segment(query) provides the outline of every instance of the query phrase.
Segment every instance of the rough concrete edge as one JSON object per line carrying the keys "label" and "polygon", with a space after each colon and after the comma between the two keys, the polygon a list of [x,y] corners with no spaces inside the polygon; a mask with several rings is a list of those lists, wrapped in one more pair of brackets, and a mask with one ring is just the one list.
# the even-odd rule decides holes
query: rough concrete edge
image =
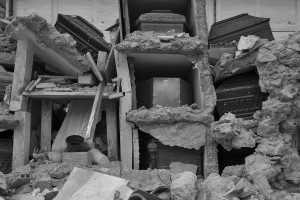
{"label": "rough concrete edge", "polygon": [[[136,31],[126,36],[128,37],[120,43],[115,45],[116,50],[122,53],[155,53],[172,54],[193,55],[197,55],[205,53],[208,47],[207,42],[199,41],[199,37],[194,37],[176,38],[172,41],[177,41],[177,43],[172,42],[161,42],[158,44],[153,45],[153,41],[151,40],[159,40],[158,37],[153,36],[153,37],[145,39],[141,41],[136,40],[132,40],[133,34],[138,34],[142,35],[146,33],[144,33],[139,31]],[[199,43],[200,44],[194,46],[194,48],[189,48],[190,44],[194,44],[196,43],[192,41],[198,41]],[[147,47],[150,46],[151,48]],[[177,45],[180,44],[182,45]]]}
{"label": "rough concrete edge", "polygon": [[[62,34],[57,31],[55,27],[47,23],[47,21],[36,13],[30,15],[25,17],[15,17],[5,30],[9,37],[13,37],[13,35],[25,29],[29,30],[35,37],[35,39],[41,48],[50,48],[59,55],[60,55],[77,69],[83,73],[90,70],[90,64],[88,60],[78,52],[76,48],[75,49],[76,42],[70,35],[66,34]],[[59,38],[61,44],[59,46],[57,42]]]}
{"label": "rough concrete edge", "polygon": [[[204,99],[201,106],[210,110],[212,114],[217,101],[215,87],[214,89],[213,83],[212,76],[208,59],[208,48],[205,53],[199,57],[199,61],[195,65],[198,70],[200,75],[201,91],[201,98],[205,98]],[[217,148],[217,143],[211,138],[208,127],[208,132],[206,136],[206,144],[204,147],[203,170],[204,178],[206,178],[212,173],[219,173],[218,165]],[[208,28],[206,14],[206,0],[195,0],[196,15],[197,23],[197,28],[198,32],[197,34],[200,40],[208,42]]]}

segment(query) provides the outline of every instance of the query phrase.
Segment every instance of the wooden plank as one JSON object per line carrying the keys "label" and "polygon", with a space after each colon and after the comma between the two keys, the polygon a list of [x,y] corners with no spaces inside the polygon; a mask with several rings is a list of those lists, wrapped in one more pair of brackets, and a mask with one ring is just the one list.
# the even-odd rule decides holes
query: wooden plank
{"label": "wooden plank", "polygon": [[138,129],[133,129],[133,168],[137,170],[139,170],[140,159],[139,146],[139,134]]}
{"label": "wooden plank", "polygon": [[128,64],[127,57],[125,54],[119,53],[116,49],[115,52],[115,58],[117,74],[118,78],[121,78],[122,80],[121,84],[122,88],[122,92],[131,92],[131,82],[129,73],[129,69]]}
{"label": "wooden plank", "polygon": [[125,32],[124,30],[125,28],[123,18],[123,14],[121,13],[123,13],[122,9],[123,5],[122,0],[118,0],[118,5],[119,15],[120,17],[121,15],[121,19],[119,16],[120,35],[120,42],[124,40],[125,38],[125,34],[124,36]]}
{"label": "wooden plank", "polygon": [[105,69],[106,64],[108,57],[108,53],[103,51],[100,51],[98,52],[97,67],[102,75],[105,79],[107,81],[108,81],[106,76]]}
{"label": "wooden plank", "polygon": [[132,109],[132,101],[131,82],[128,63],[127,58],[125,54],[122,54],[115,50],[114,49],[116,66],[117,73],[117,77],[122,79],[122,91],[124,92],[125,96],[121,98],[120,97],[119,109],[119,113],[120,135],[120,148],[121,156],[122,170],[126,170],[134,168],[132,164],[133,160],[133,134],[132,125],[127,122],[126,117],[127,112]]}
{"label": "wooden plank", "polygon": [[129,170],[133,169],[133,164],[132,166],[133,158],[133,134],[132,125],[127,122],[126,119],[126,113],[131,110],[132,106],[132,96],[131,92],[127,92],[125,96],[120,99],[119,106],[119,116],[120,136],[120,142],[121,162],[122,170]]}
{"label": "wooden plank", "polygon": [[13,111],[19,111],[17,110],[27,111],[28,105],[28,98],[22,96],[22,92],[30,82],[31,80],[32,69],[34,53],[33,45],[28,41],[24,40],[19,40],[17,44],[17,48],[14,74],[12,86],[12,93],[11,97],[10,110]]}
{"label": "wooden plank", "polygon": [[58,76],[44,75],[39,75],[37,76],[43,79],[64,79],[75,80],[79,79],[77,77],[67,76]]}
{"label": "wooden plank", "polygon": [[85,75],[79,75],[78,78],[78,83],[79,85],[88,86],[93,86],[97,85],[98,81],[98,79],[92,74],[87,74]]}
{"label": "wooden plank", "polygon": [[106,108],[107,135],[108,153],[108,157],[110,161],[116,161],[119,159],[118,138],[118,119],[117,106],[117,102],[113,101],[110,101]]}
{"label": "wooden plank", "polygon": [[31,86],[28,90],[29,92],[32,91],[41,80],[41,78],[38,78]]}
{"label": "wooden plank", "polygon": [[32,80],[26,87],[24,90],[24,91],[28,91],[30,88],[35,82],[35,80]]}
{"label": "wooden plank", "polygon": [[31,122],[31,115],[29,112],[17,111],[14,116],[19,122],[18,126],[14,129],[13,142],[13,151],[12,168],[13,170],[28,163],[29,159],[29,150],[30,142]]}
{"label": "wooden plank", "polygon": [[[68,100],[75,99],[94,99],[96,94],[96,91],[87,91],[69,92],[61,92],[43,91],[34,91],[32,92],[23,92],[23,95],[27,97],[39,99],[70,99]],[[108,94],[107,96],[104,96],[104,98],[108,98]]]}
{"label": "wooden plank", "polygon": [[52,101],[50,100],[42,100],[41,105],[42,109],[41,110],[41,147],[40,149],[45,152],[50,151],[51,149],[51,141],[52,123]]}
{"label": "wooden plank", "polygon": [[296,14],[296,25],[298,32],[300,29],[300,2],[297,0],[295,0],[295,4]]}
{"label": "wooden plank", "polygon": [[91,64],[91,68],[94,74],[98,79],[99,81],[103,81],[103,78],[101,74],[98,69],[96,64],[89,51],[86,55],[87,58]]}
{"label": "wooden plank", "polygon": [[[58,12],[58,0],[51,0],[51,25],[54,25],[56,23]],[[38,3],[37,5],[39,5]]]}
{"label": "wooden plank", "polygon": [[123,0],[123,17],[125,21],[125,34],[126,32],[125,38],[129,33],[130,35],[130,22],[129,13],[128,2],[127,0]]}
{"label": "wooden plank", "polygon": [[92,148],[93,144],[94,134],[99,115],[99,113],[101,117],[100,110],[101,106],[102,96],[105,86],[105,84],[104,83],[100,83],[97,90],[93,105],[89,121],[87,127],[85,135],[85,140]]}

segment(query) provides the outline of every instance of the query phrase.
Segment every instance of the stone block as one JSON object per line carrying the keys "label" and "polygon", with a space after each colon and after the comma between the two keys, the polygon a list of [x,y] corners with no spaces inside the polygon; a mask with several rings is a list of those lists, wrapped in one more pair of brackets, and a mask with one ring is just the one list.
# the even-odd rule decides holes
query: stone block
{"label": "stone block", "polygon": [[187,171],[191,172],[195,174],[197,173],[197,168],[199,167],[193,164],[187,164],[179,162],[172,162],[170,165],[170,169],[171,173],[181,173]]}
{"label": "stone block", "polygon": [[86,152],[65,152],[63,153],[62,154],[62,162],[66,162],[76,164],[83,165],[92,164],[92,161],[88,159],[88,153]]}
{"label": "stone block", "polygon": [[170,192],[171,190],[171,193],[172,199],[177,200],[195,200],[197,192],[196,189],[196,183],[197,179],[196,175],[191,172],[185,172],[177,175],[176,174],[177,178],[172,182]]}

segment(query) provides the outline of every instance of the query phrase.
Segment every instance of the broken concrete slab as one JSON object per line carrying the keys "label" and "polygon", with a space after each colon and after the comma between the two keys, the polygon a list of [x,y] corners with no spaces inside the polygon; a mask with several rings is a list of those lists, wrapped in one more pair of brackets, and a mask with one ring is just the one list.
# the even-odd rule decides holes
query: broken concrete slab
{"label": "broken concrete slab", "polygon": [[235,186],[234,182],[232,180],[221,177],[219,174],[213,173],[211,174],[210,174],[200,187],[199,189],[201,189],[204,193],[205,191],[205,195],[207,198],[207,200],[216,200],[218,199],[223,200],[228,199],[223,197],[228,193],[228,191],[231,189]]}
{"label": "broken concrete slab", "polygon": [[233,148],[239,149],[243,147],[245,147],[254,148],[256,143],[255,138],[256,136],[250,128],[251,127],[244,126],[244,120],[242,119],[237,119],[234,114],[230,113],[226,113],[228,114],[223,115],[220,120],[211,124],[211,132],[212,137],[228,151],[229,151]]}
{"label": "broken concrete slab", "polygon": [[35,55],[41,60],[53,68],[58,73],[64,75],[76,76],[90,70],[90,65],[87,59],[80,54],[75,48],[76,42],[70,35],[66,34],[61,34],[43,18],[37,14],[33,14],[25,17],[15,17],[10,24],[9,23],[6,29],[6,33],[11,37],[17,40],[28,40],[32,42],[34,46],[35,50]]}
{"label": "broken concrete slab", "polygon": [[7,189],[7,186],[6,177],[1,171],[0,173],[0,194],[4,191],[8,190]]}
{"label": "broken concrete slab", "polygon": [[245,165],[237,165],[233,166],[229,166],[224,169],[222,173],[222,177],[229,177],[234,175],[238,177],[245,177],[246,173],[245,175]]}
{"label": "broken concrete slab", "polygon": [[280,167],[274,166],[272,165],[274,164],[269,157],[260,154],[256,154],[256,153],[245,158],[245,164],[246,174],[251,176],[252,177],[263,175],[264,176],[268,179],[270,179],[274,177],[278,174],[280,173],[281,169]]}
{"label": "broken concrete slab", "polygon": [[275,156],[283,156],[288,153],[291,152],[292,148],[292,135],[286,134],[282,134],[284,135],[279,135],[276,137],[263,138],[260,142],[260,143],[255,150],[258,153],[272,157]]}
{"label": "broken concrete slab", "polygon": [[191,172],[195,174],[197,173],[198,166],[192,164],[188,164],[179,162],[172,162],[170,165],[170,172],[173,173],[181,173],[187,171]]}
{"label": "broken concrete slab", "polygon": [[152,31],[148,32],[135,31],[127,36],[124,41],[120,43],[115,46],[116,50],[122,53],[132,53],[136,52],[151,53],[161,53],[174,54],[195,55],[204,54],[207,50],[208,46],[208,42],[199,40],[199,37],[193,37],[185,36],[166,41],[161,41],[160,37],[165,35],[161,33],[156,33]]}
{"label": "broken concrete slab", "polygon": [[173,180],[171,185],[170,188],[171,195],[172,199],[177,200],[195,200],[197,194],[196,187],[197,176],[194,173],[190,172],[182,172],[184,173],[180,173],[173,176],[172,177]]}
{"label": "broken concrete slab", "polygon": [[137,124],[140,130],[141,130],[146,133],[148,133],[155,138],[159,140],[162,144],[171,146],[175,146],[182,147],[190,149],[195,149],[197,150],[204,146],[206,142],[206,138],[207,128],[206,126],[200,123],[188,123],[180,122],[182,123],[166,124],[141,125]]}
{"label": "broken concrete slab", "polygon": [[145,191],[152,191],[161,186],[169,186],[171,183],[171,174],[169,170],[160,169],[156,169],[154,170],[131,170],[123,171],[121,177],[127,180],[129,180],[128,186],[132,189],[139,189]]}
{"label": "broken concrete slab", "polygon": [[107,175],[91,171],[78,168],[75,167],[71,173],[67,181],[64,186],[58,194],[53,200],[63,200],[67,199],[72,200],[82,200],[86,199],[95,200],[102,200],[113,199],[117,190],[120,194],[120,198],[124,199],[128,199],[133,191],[128,191],[128,190],[123,193],[121,193],[124,190],[120,191],[118,190],[122,186],[126,186],[127,182],[129,182],[123,179]]}
{"label": "broken concrete slab", "polygon": [[191,107],[187,106],[183,106],[181,107],[156,107],[149,109],[143,108],[143,107],[137,110],[132,110],[128,112],[126,117],[127,121],[132,122],[136,124],[170,124],[179,122],[196,123],[202,123],[205,125],[210,125],[210,123],[214,121],[213,117],[209,112],[209,111],[202,109],[194,109]]}

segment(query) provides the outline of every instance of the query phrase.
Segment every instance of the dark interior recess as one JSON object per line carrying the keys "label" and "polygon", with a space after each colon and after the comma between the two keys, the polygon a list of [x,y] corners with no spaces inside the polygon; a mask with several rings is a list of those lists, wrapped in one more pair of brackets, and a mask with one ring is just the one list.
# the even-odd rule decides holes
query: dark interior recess
{"label": "dark interior recess", "polygon": [[196,35],[195,27],[195,19],[193,10],[193,5],[192,0],[182,0],[178,1],[170,0],[128,0],[128,5],[130,24],[130,32],[133,32],[135,28],[135,23],[138,18],[141,14],[149,13],[153,10],[170,10],[174,13],[182,15],[184,15],[186,19],[187,23],[186,28],[185,26],[186,32],[190,33],[191,37]]}
{"label": "dark interior recess", "polygon": [[220,145],[218,145],[218,158],[219,170],[221,174],[224,169],[224,168],[229,166],[240,165],[245,164],[245,158],[255,152],[255,148],[249,148],[233,149],[230,151],[228,151],[225,149]]}

